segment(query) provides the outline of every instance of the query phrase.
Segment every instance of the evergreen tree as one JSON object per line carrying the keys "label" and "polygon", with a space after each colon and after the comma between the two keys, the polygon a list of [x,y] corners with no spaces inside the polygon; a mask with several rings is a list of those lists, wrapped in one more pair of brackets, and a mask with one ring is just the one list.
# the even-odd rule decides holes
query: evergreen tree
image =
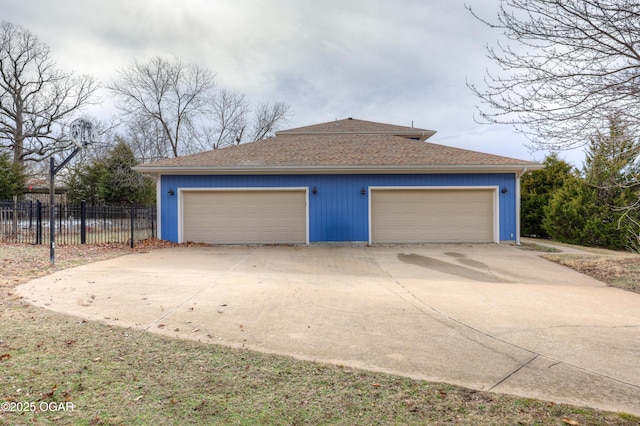
{"label": "evergreen tree", "polygon": [[102,162],[95,162],[88,166],[80,164],[73,169],[66,181],[67,191],[67,199],[72,203],[77,203],[84,201],[93,205],[104,204],[104,200],[99,196],[99,189],[106,173],[106,170]]}
{"label": "evergreen tree", "polygon": [[552,238],[559,241],[586,246],[594,246],[617,249],[626,248],[628,241],[628,230],[625,224],[620,226],[619,220],[622,215],[610,207],[599,203],[597,188],[587,184],[580,176],[574,176],[565,182],[564,186],[553,193],[548,205],[544,208],[545,216],[542,225]]}
{"label": "evergreen tree", "polygon": [[99,186],[98,191],[99,197],[103,200],[105,204],[123,204],[127,203],[148,204],[153,204],[155,197],[155,186],[152,180],[132,170],[138,163],[132,150],[126,142],[120,140],[117,144],[110,152],[104,163],[105,172]]}
{"label": "evergreen tree", "polygon": [[637,239],[640,215],[637,209],[638,197],[637,160],[640,149],[638,142],[628,135],[626,128],[616,116],[610,120],[607,134],[597,133],[589,142],[581,176],[576,175],[571,179],[566,181],[563,187],[555,191],[544,211],[543,229],[554,239],[571,243],[617,249],[627,248],[634,245],[634,238]]}
{"label": "evergreen tree", "polygon": [[101,160],[94,160],[91,165],[79,168],[73,171],[67,182],[69,200],[73,202],[86,201],[92,204],[102,204],[113,205],[133,203],[137,204],[148,205],[155,203],[155,185],[153,180],[132,170],[138,163],[131,148],[124,140],[119,139],[117,143],[109,152],[108,156]]}
{"label": "evergreen tree", "polygon": [[586,182],[597,189],[599,204],[615,206],[622,193],[640,186],[634,172],[637,168],[637,160],[640,153],[640,143],[627,134],[627,128],[616,116],[609,120],[609,127],[607,135],[597,131],[596,137],[591,138],[587,147],[583,172]]}
{"label": "evergreen tree", "polygon": [[25,188],[26,178],[23,167],[12,161],[7,153],[0,153],[0,200],[12,199],[15,195],[20,196]]}
{"label": "evergreen tree", "polygon": [[545,169],[534,171],[523,176],[521,180],[521,219],[522,235],[543,238],[548,238],[549,234],[542,225],[545,214],[544,209],[548,204],[555,191],[562,187],[567,179],[571,178],[573,168],[570,164],[563,160],[559,159],[556,153],[552,153],[544,159]]}

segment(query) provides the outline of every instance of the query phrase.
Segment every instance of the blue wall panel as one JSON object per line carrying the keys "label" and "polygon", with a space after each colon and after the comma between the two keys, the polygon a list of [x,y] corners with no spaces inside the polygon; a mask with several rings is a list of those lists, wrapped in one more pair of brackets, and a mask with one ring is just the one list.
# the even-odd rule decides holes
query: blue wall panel
{"label": "blue wall panel", "polygon": [[[417,174],[397,175],[251,175],[225,176],[212,175],[196,176],[161,176],[161,233],[163,240],[178,241],[177,203],[178,195],[170,196],[166,193],[171,189],[177,194],[179,188],[222,188],[245,187],[309,187],[309,242],[334,241],[368,241],[368,195],[362,195],[361,190],[370,186],[492,186],[507,187],[508,193],[499,192],[500,240],[514,240],[516,233],[515,175],[511,172],[501,174],[443,174],[421,175]],[[315,186],[317,194],[310,192]]]}

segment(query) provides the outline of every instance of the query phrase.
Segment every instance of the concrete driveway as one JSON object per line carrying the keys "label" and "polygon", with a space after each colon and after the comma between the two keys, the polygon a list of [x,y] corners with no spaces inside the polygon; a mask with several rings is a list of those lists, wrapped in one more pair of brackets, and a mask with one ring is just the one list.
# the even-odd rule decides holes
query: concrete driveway
{"label": "concrete driveway", "polygon": [[417,245],[405,246],[213,247],[167,249],[132,255],[61,271],[20,286],[18,291],[35,305],[86,318],[178,337],[288,355],[301,359],[340,364],[461,385],[472,388],[640,414],[640,295],[611,288],[598,281],[540,258],[536,253],[508,245]]}

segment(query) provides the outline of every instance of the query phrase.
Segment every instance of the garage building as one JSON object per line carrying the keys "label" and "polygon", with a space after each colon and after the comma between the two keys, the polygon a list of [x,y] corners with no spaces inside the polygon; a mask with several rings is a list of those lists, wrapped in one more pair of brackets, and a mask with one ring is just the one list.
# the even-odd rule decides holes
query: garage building
{"label": "garage building", "polygon": [[430,130],[348,119],[277,132],[275,138],[137,166],[136,170],[156,177],[158,192],[159,238],[176,242],[202,242],[214,244],[305,244],[322,242],[413,243],[440,243],[449,242],[498,243],[502,241],[519,241],[519,181],[522,174],[543,167],[537,163],[445,146],[426,142],[435,132]]}

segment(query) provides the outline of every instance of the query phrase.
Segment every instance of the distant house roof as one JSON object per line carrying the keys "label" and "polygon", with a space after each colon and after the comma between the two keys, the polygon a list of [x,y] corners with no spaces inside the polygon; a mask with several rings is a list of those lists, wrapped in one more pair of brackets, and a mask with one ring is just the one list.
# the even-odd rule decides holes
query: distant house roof
{"label": "distant house roof", "polygon": [[217,174],[302,173],[416,173],[445,172],[506,171],[541,168],[537,163],[425,142],[435,131],[410,127],[392,125],[348,118],[341,120],[277,132],[275,137],[259,141],[136,166],[137,171],[154,174]]}

